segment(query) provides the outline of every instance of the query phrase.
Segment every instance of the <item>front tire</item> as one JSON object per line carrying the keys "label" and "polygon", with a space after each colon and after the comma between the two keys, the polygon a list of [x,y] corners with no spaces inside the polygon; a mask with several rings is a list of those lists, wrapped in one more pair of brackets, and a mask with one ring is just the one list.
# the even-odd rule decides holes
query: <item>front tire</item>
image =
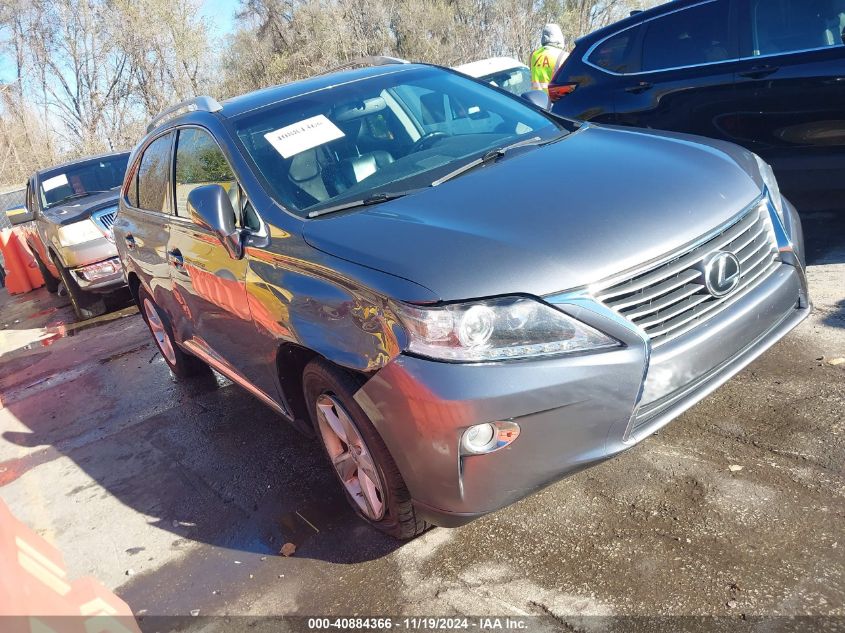
{"label": "front tire", "polygon": [[339,480],[349,503],[363,519],[378,529],[398,539],[410,539],[422,533],[430,526],[417,515],[412,503],[410,494],[394,461],[383,441],[367,416],[353,398],[361,383],[351,374],[321,359],[308,363],[303,373],[303,390],[316,433]]}
{"label": "front tire", "polygon": [[149,328],[159,352],[175,377],[182,379],[191,377],[209,371],[208,366],[200,360],[182,350],[175,342],[172,327],[166,315],[157,305],[149,293],[143,288],[138,289],[138,303],[140,311]]}
{"label": "front tire", "polygon": [[56,266],[59,271],[61,278],[70,299],[73,310],[77,320],[82,321],[87,320],[105,314],[107,310],[102,296],[82,290],[75,281],[70,271],[60,265],[56,261]]}
{"label": "front tire", "polygon": [[44,280],[45,287],[49,293],[54,294],[58,292],[59,282],[47,268],[38,255],[36,251],[33,250],[33,255],[40,272]]}

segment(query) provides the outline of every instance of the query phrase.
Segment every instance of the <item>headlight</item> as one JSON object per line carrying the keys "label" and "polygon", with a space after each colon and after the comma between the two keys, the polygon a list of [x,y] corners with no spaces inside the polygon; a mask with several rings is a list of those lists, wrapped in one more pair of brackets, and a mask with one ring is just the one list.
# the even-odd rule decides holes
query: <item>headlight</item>
{"label": "headlight", "polygon": [[755,158],[757,162],[759,170],[767,191],[768,196],[778,215],[783,224],[785,221],[783,200],[777,180],[771,166],[755,153]]}
{"label": "headlight", "polygon": [[542,302],[519,297],[510,297],[484,301],[433,307],[412,306],[407,304],[397,304],[395,308],[409,335],[408,351],[434,359],[458,362],[473,362],[549,356],[620,346],[618,341]]}
{"label": "headlight", "polygon": [[62,246],[70,246],[101,238],[104,236],[90,219],[86,219],[81,221],[58,227],[58,234],[59,240]]}

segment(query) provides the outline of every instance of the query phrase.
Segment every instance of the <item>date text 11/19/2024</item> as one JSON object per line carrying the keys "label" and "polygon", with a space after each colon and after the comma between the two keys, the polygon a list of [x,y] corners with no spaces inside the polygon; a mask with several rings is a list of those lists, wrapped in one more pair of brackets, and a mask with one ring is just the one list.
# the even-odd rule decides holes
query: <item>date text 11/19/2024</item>
{"label": "date text 11/19/2024", "polygon": [[527,618],[499,617],[423,617],[412,617],[393,618],[387,617],[351,617],[329,618],[309,618],[307,623],[308,629],[313,630],[347,629],[356,630],[368,629],[376,631],[397,629],[420,630],[524,630],[528,628]]}

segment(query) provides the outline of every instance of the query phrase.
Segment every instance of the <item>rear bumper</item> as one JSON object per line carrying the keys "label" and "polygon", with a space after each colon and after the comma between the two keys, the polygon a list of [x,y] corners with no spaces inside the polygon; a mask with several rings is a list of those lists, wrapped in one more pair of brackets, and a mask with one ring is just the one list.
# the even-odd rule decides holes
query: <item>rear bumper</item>
{"label": "rear bumper", "polygon": [[[642,407],[638,406],[650,380],[650,344],[633,325],[589,298],[550,300],[559,308],[623,341],[624,347],[603,352],[548,360],[467,365],[436,362],[400,355],[362,387],[355,397],[376,426],[399,467],[420,514],[435,525],[456,526],[507,505],[563,477],[622,452],[660,428],[729,379],[801,322],[810,313],[801,269],[786,263],[733,305],[679,341],[681,365],[662,357],[659,367],[670,376],[674,386],[666,394]],[[508,419],[520,425],[520,437],[506,448],[484,455],[460,456],[459,437],[469,425]]]}

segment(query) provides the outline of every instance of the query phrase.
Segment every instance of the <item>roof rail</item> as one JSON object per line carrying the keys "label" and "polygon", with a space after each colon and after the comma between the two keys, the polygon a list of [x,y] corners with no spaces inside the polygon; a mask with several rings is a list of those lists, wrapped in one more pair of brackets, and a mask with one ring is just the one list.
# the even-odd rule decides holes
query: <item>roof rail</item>
{"label": "roof rail", "polygon": [[325,75],[357,67],[380,66],[398,64],[406,64],[411,63],[406,60],[394,57],[386,56],[364,56],[316,74],[318,76]]}
{"label": "roof rail", "polygon": [[208,96],[200,96],[183,101],[165,109],[151,120],[147,127],[147,134],[154,129],[165,119],[172,118],[181,114],[193,111],[217,112],[223,109],[220,103],[213,98]]}

